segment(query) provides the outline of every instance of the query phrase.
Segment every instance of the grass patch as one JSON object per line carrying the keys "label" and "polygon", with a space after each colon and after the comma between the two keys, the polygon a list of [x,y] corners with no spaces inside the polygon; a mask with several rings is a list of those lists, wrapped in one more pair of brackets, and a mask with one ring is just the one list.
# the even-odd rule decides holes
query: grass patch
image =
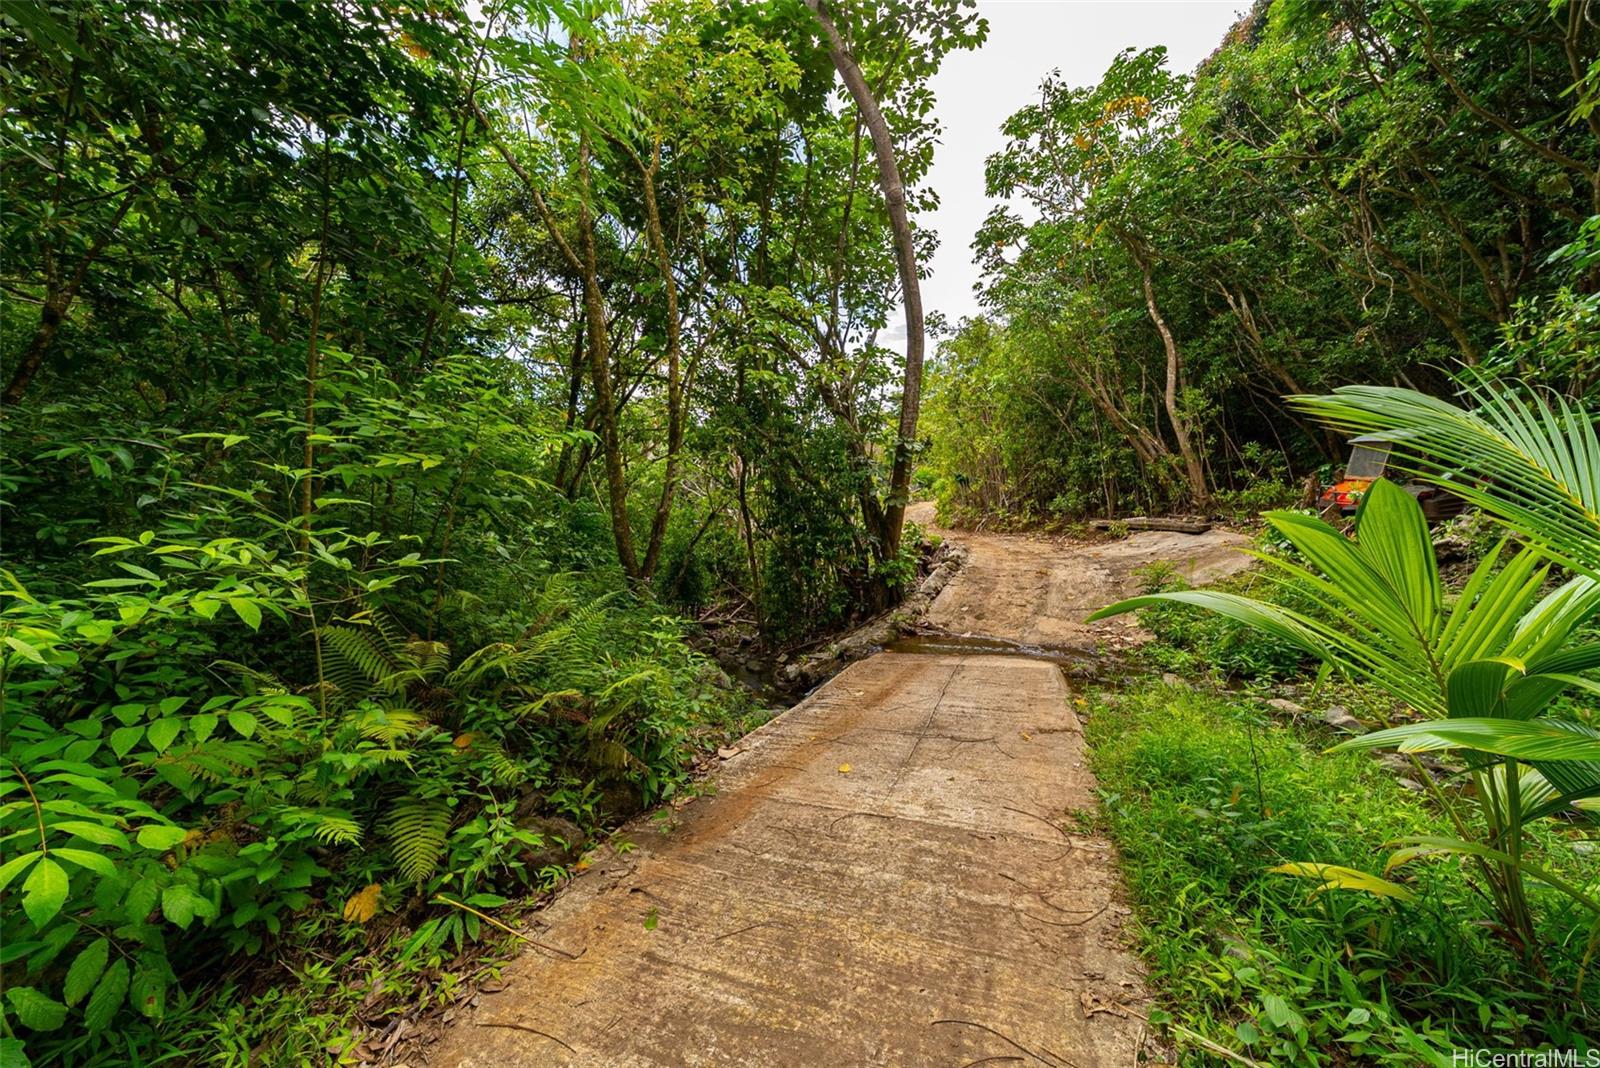
{"label": "grass patch", "polygon": [[[1573,990],[1590,928],[1556,895],[1533,891],[1552,951],[1549,976],[1535,974],[1482,922],[1487,916],[1458,861],[1416,862],[1397,873],[1418,896],[1405,904],[1351,892],[1312,893],[1310,882],[1266,870],[1288,861],[1318,861],[1382,873],[1386,842],[1400,835],[1445,832],[1445,824],[1421,796],[1403,789],[1380,764],[1361,754],[1324,755],[1331,738],[1274,722],[1257,703],[1149,683],[1129,690],[1092,692],[1087,732],[1102,799],[1099,821],[1120,848],[1136,915],[1135,931],[1161,1008],[1173,1021],[1266,1064],[1306,1064],[1450,1065],[1450,1050],[1461,1046],[1501,1049],[1585,1045],[1599,1024],[1600,986],[1591,968],[1582,991]],[[1600,879],[1600,864],[1575,852],[1559,826],[1539,839],[1545,862],[1584,883]],[[1225,1063],[1204,1053],[1186,1052],[1190,1064]]]}

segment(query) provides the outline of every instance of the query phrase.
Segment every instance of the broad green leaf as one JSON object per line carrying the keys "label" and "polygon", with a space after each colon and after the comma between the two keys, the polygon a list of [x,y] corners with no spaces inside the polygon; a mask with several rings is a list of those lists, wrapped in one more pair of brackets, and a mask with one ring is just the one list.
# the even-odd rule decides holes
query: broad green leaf
{"label": "broad green leaf", "polygon": [[129,839],[120,830],[100,824],[81,820],[64,820],[51,824],[52,830],[75,836],[100,845],[113,846],[125,851],[129,848]]}
{"label": "broad green leaf", "polygon": [[70,885],[68,876],[58,864],[47,856],[41,856],[23,884],[23,909],[36,928],[41,929],[59,913],[66,900]]}
{"label": "broad green leaf", "polygon": [[65,1022],[68,1011],[66,1006],[31,987],[17,986],[6,990],[6,997],[15,1011],[17,1018],[28,1028],[38,1031],[52,1031],[58,1029]]}
{"label": "broad green leaf", "polygon": [[134,971],[129,992],[131,1002],[146,1018],[159,1019],[164,1013],[166,986],[166,980],[160,972],[141,963]]}
{"label": "broad green leaf", "polygon": [[0,889],[4,888],[19,874],[45,854],[36,850],[16,857],[0,866]]}
{"label": "broad green leaf", "polygon": [[141,725],[120,727],[112,732],[109,739],[112,750],[118,758],[124,758],[140,740],[144,736],[145,728]]}
{"label": "broad green leaf", "polygon": [[183,721],[174,717],[168,717],[154,721],[147,728],[147,738],[152,748],[158,753],[164,753],[171,745],[183,728]]}
{"label": "broad green leaf", "polygon": [[227,719],[229,724],[237,733],[246,738],[252,738],[257,729],[258,723],[256,717],[248,712],[236,710],[227,713]]}
{"label": "broad green leaf", "polygon": [[1576,723],[1548,719],[1524,720],[1467,717],[1419,722],[1373,732],[1337,745],[1334,750],[1363,750],[1393,746],[1403,752],[1413,752],[1460,748],[1528,761],[1600,761],[1600,732]]}
{"label": "broad green leaf", "polygon": [[161,897],[161,907],[163,916],[178,927],[186,929],[195,917],[195,895],[188,887],[180,883],[174,883],[163,889]]}
{"label": "broad green leaf", "polygon": [[117,874],[116,866],[110,859],[99,853],[68,847],[58,847],[53,849],[51,855],[109,878],[115,878]]}
{"label": "broad green leaf", "polygon": [[105,971],[84,1009],[84,1025],[90,1034],[96,1034],[108,1027],[124,1002],[129,988],[130,970],[126,960],[118,957]]}
{"label": "broad green leaf", "polygon": [[90,943],[77,955],[69,969],[64,982],[63,997],[67,1005],[74,1005],[88,996],[105,970],[110,950],[109,941],[102,936]]}
{"label": "broad green leaf", "polygon": [[259,606],[251,599],[240,597],[229,597],[228,603],[238,617],[254,630],[259,630],[262,617]]}
{"label": "broad green leaf", "polygon": [[187,836],[187,831],[182,827],[158,824],[146,824],[137,831],[136,840],[141,847],[158,851],[169,850],[181,843]]}

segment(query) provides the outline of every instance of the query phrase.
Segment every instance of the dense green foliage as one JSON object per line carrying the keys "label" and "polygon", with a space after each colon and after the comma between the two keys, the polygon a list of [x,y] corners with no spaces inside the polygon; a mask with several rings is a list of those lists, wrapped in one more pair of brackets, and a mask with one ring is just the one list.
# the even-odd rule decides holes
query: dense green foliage
{"label": "dense green foliage", "polygon": [[[917,359],[883,343],[935,234],[896,226],[893,168],[913,214],[937,203],[925,183],[940,130],[928,84],[946,54],[984,41],[971,1],[602,3],[343,0],[15,0],[0,7],[3,436],[0,597],[0,1061],[111,1064],[168,1059],[250,1064],[359,1059],[363,1030],[451,997],[493,910],[540,899],[594,839],[641,809],[693,790],[700,756],[767,713],[700,654],[698,618],[751,624],[771,647],[796,646],[889,605],[916,576],[919,546],[901,534],[911,457],[955,512],[1011,520],[1187,505],[1253,512],[1299,495],[1291,483],[1339,457],[1338,430],[1396,434],[1404,462],[1482,506],[1528,546],[1489,555],[1463,593],[1446,592],[1414,502],[1385,482],[1370,495],[1356,538],[1299,512],[1274,516],[1287,582],[1271,601],[1166,587],[1144,604],[1170,666],[1273,679],[1330,661],[1422,719],[1358,743],[1459,751],[1472,786],[1424,807],[1377,779],[1363,756],[1325,759],[1224,703],[1136,694],[1095,716],[1111,828],[1128,852],[1164,988],[1184,1027],[1279,1062],[1325,1063],[1324,1047],[1409,1064],[1455,1040],[1573,1041],[1591,1025],[1595,897],[1556,826],[1600,795],[1592,694],[1600,591],[1600,449],[1584,399],[1600,384],[1600,69],[1591,3],[1260,2],[1192,77],[1167,70],[1161,50],[1123,54],[1095,87],[1046,82],[989,164],[990,191],[1030,209],[997,208],[976,242],[992,316],[963,324],[941,349],[919,444]],[[1411,392],[1369,387],[1285,406],[1279,396],[1360,381],[1472,388],[1471,411]],[[1418,834],[1391,872],[1369,871],[1381,843]],[[1553,403],[1500,384],[1518,378],[1561,394]],[[1223,609],[1200,623],[1179,604]]]}
{"label": "dense green foliage", "polygon": [[[113,1063],[172,1055],[301,1063],[341,1050],[354,1000],[336,996],[311,949],[347,963],[358,950],[390,963],[387,1000],[360,1004],[370,1023],[414,985],[449,990],[453,958],[484,931],[476,914],[551,887],[594,832],[691,786],[695,758],[762,712],[692,648],[681,612],[716,604],[753,614],[773,641],[804,638],[886,603],[914,572],[915,552],[887,516],[901,383],[894,356],[875,341],[898,300],[893,243],[859,116],[839,91],[817,19],[797,0],[736,6],[681,0],[633,8],[545,3],[27,2],[0,9],[6,296],[0,315],[4,417],[0,824],[5,980],[0,1012],[2,1059]],[[982,40],[971,5],[836,5],[831,14],[891,123],[916,208],[937,132],[926,84],[945,52]],[[299,970],[304,992],[274,991],[263,957]]]}
{"label": "dense green foliage", "polygon": [[[1453,1048],[1513,1049],[1545,1043],[1579,1047],[1594,1035],[1595,976],[1589,975],[1587,999],[1573,991],[1584,948],[1559,937],[1586,926],[1583,914],[1549,893],[1541,926],[1559,948],[1544,976],[1534,973],[1488,929],[1461,919],[1478,911],[1476,896],[1444,865],[1415,870],[1408,902],[1346,892],[1318,892],[1268,869],[1313,855],[1327,863],[1362,866],[1394,837],[1450,833],[1449,821],[1380,765],[1360,754],[1322,755],[1332,736],[1272,721],[1254,702],[1150,684],[1129,691],[1092,694],[1087,729],[1103,805],[1101,817],[1121,851],[1136,909],[1139,940],[1167,1015],[1176,1026],[1267,1064],[1363,1063],[1448,1066]],[[1540,841],[1569,878],[1595,877],[1595,866],[1561,844],[1578,833],[1545,826]],[[1179,1034],[1190,1063],[1222,1063]]]}
{"label": "dense green foliage", "polygon": [[1597,271],[1591,238],[1600,206],[1600,113],[1595,109],[1600,42],[1586,2],[1455,4],[1384,0],[1259,2],[1192,76],[1168,70],[1163,49],[1123,53],[1095,86],[1077,87],[1047,77],[1036,101],[1005,120],[1006,147],[987,162],[990,193],[1003,200],[973,246],[985,268],[988,317],[964,324],[945,344],[931,378],[927,425],[941,501],[951,513],[1041,519],[1180,507],[1256,510],[1292,503],[1306,478],[1345,458],[1340,438],[1283,405],[1280,397],[1362,381],[1444,389],[1449,372],[1531,375],[1579,395],[1595,387]]}

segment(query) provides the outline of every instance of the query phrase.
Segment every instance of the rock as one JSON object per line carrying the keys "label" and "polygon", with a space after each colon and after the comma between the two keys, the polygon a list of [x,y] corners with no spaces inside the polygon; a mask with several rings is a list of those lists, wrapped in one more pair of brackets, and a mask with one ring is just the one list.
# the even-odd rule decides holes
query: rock
{"label": "rock", "polygon": [[1426,789],[1422,784],[1417,782],[1413,779],[1406,777],[1401,777],[1397,781],[1402,788],[1413,792],[1422,792]]}
{"label": "rock", "polygon": [[582,852],[587,839],[583,831],[576,823],[559,816],[528,814],[516,817],[517,828],[537,834],[544,841],[541,848],[526,847],[522,853],[522,859],[528,867],[535,870],[551,866],[564,866],[576,860]]}
{"label": "rock", "polygon": [[1162,675],[1161,680],[1164,685],[1177,688],[1191,688],[1189,683],[1184,679],[1177,675],[1169,672]]}
{"label": "rock", "polygon": [[1332,705],[1323,711],[1321,718],[1326,724],[1334,729],[1353,734],[1360,734],[1365,732],[1365,727],[1359,720],[1352,716],[1346,707],[1341,705]]}
{"label": "rock", "polygon": [[1265,703],[1269,707],[1289,715],[1299,715],[1305,711],[1304,707],[1297,703],[1284,698],[1270,698]]}

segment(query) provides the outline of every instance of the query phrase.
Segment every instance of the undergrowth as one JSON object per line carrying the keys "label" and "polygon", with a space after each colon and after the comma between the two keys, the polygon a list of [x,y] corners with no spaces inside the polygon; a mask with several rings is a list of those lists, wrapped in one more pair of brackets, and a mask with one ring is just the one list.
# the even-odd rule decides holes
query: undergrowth
{"label": "undergrowth", "polygon": [[[1345,891],[1308,892],[1306,881],[1268,872],[1277,863],[1312,860],[1378,872],[1385,842],[1401,835],[1443,832],[1444,820],[1365,754],[1323,754],[1332,737],[1272,721],[1255,702],[1150,683],[1128,690],[1091,693],[1087,733],[1101,792],[1100,822],[1120,849],[1136,913],[1135,930],[1161,1010],[1151,1020],[1171,1022],[1266,1064],[1449,1065],[1452,1048],[1590,1047],[1599,1022],[1600,978],[1592,967],[1576,990],[1589,925],[1554,893],[1537,894],[1539,921],[1552,947],[1549,976],[1534,975],[1490,930],[1469,873],[1450,860],[1406,868],[1416,900],[1402,903]],[[1600,862],[1571,848],[1582,832],[1559,828],[1540,833],[1544,864],[1580,882],[1600,879]],[[1226,1063],[1179,1040],[1189,1064]]]}

